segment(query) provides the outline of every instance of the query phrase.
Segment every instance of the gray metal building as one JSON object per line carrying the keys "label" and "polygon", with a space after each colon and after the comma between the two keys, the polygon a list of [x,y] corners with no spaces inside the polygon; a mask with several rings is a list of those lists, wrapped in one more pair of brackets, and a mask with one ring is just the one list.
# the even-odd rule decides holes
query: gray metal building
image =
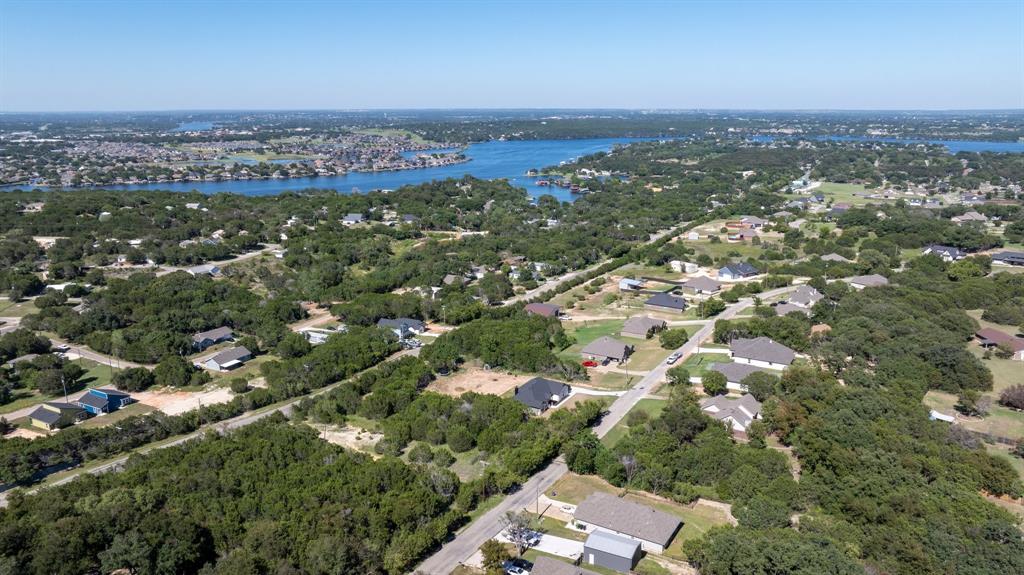
{"label": "gray metal building", "polygon": [[622,572],[629,572],[640,559],[641,547],[638,541],[601,530],[596,530],[589,535],[584,544],[584,561],[589,564],[616,570]]}

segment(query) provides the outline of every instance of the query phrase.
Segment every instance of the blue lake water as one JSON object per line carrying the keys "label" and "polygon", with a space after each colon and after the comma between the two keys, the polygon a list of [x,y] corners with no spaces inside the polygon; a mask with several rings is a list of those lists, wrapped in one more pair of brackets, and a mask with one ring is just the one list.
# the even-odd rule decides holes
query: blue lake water
{"label": "blue lake water", "polygon": [[175,128],[169,131],[172,132],[208,131],[214,128],[214,122],[207,122],[197,121],[195,122],[185,122],[181,123]]}
{"label": "blue lake water", "polygon": [[116,186],[103,186],[103,189],[140,190],[198,191],[207,194],[227,192],[249,195],[272,195],[287,191],[314,188],[335,190],[341,193],[366,192],[377,189],[396,189],[403,186],[450,178],[460,178],[467,174],[482,179],[506,178],[514,185],[525,188],[531,196],[550,194],[563,201],[572,201],[575,197],[566,188],[536,186],[537,178],[524,176],[527,170],[548,167],[582,156],[612,149],[615,145],[652,139],[630,138],[605,138],[599,139],[515,141],[493,141],[469,145],[465,153],[470,158],[469,162],[447,166],[399,171],[350,173],[346,175],[302,178],[209,182],[160,183]]}

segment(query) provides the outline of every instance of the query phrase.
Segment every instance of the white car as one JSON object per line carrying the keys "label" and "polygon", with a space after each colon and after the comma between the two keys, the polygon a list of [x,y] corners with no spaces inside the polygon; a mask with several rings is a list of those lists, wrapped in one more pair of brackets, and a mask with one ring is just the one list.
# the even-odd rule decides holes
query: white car
{"label": "white car", "polygon": [[672,365],[678,361],[681,357],[681,353],[676,352],[672,354],[666,359],[666,364],[668,365]]}

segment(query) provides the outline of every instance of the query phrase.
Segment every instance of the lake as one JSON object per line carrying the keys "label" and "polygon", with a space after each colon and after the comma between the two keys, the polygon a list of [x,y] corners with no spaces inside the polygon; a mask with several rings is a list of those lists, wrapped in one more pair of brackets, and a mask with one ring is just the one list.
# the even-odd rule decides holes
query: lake
{"label": "lake", "polygon": [[582,156],[612,149],[617,144],[654,140],[647,138],[603,138],[599,139],[515,141],[493,141],[468,145],[465,152],[470,162],[440,167],[398,171],[350,173],[342,176],[210,182],[159,183],[115,186],[102,186],[102,189],[191,191],[196,190],[205,194],[228,192],[250,195],[272,195],[287,191],[314,188],[335,190],[341,193],[366,192],[377,189],[396,189],[403,186],[450,178],[460,178],[467,174],[482,179],[507,178],[512,184],[526,189],[531,196],[550,194],[563,201],[572,201],[576,198],[566,188],[536,186],[537,179],[525,176],[527,170],[548,167]]}
{"label": "lake", "polygon": [[214,127],[214,123],[210,122],[202,122],[198,121],[196,122],[185,122],[181,123],[175,128],[169,131],[172,132],[182,132],[205,131],[212,130]]}

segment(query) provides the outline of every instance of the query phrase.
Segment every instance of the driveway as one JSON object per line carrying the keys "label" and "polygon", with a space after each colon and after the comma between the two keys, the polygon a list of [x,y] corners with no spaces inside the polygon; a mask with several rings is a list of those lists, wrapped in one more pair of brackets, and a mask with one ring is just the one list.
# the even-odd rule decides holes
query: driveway
{"label": "driveway", "polygon": [[[542,533],[539,543],[531,548],[538,551],[571,559],[575,559],[582,556],[584,547],[583,542]],[[508,542],[503,532],[496,537],[498,540]]]}

